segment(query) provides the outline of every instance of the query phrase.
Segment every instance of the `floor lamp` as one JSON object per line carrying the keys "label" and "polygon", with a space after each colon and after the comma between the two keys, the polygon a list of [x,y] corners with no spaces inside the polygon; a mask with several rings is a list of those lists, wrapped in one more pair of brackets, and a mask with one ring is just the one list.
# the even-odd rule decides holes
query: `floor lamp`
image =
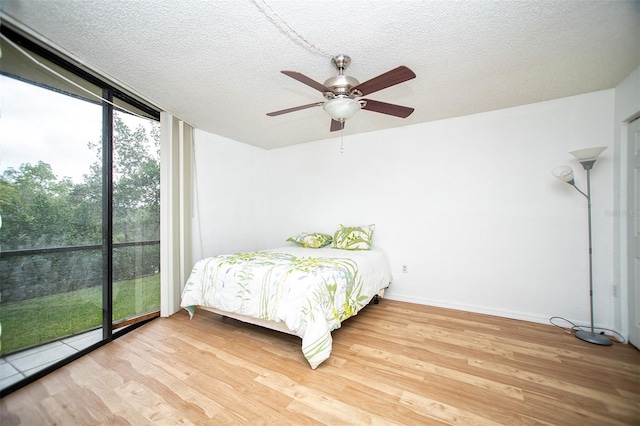
{"label": "floor lamp", "polygon": [[593,301],[593,265],[591,215],[591,169],[601,153],[607,147],[598,147],[579,150],[569,152],[581,163],[587,174],[587,194],[576,187],[573,175],[573,169],[569,166],[560,166],[553,169],[552,174],[559,179],[573,186],[579,192],[586,197],[588,206],[588,231],[589,253],[589,283],[590,305],[590,331],[580,330],[576,332],[576,337],[587,342],[600,345],[612,345],[612,341],[603,335],[595,333],[594,328]]}

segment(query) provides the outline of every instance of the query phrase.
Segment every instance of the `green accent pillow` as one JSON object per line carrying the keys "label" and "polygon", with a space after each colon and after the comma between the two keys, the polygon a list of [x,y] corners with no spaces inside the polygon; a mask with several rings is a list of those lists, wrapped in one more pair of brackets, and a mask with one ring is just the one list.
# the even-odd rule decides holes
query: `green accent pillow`
{"label": "green accent pillow", "polygon": [[310,248],[319,248],[324,247],[332,243],[332,238],[330,235],[321,233],[303,233],[291,237],[286,240],[292,242],[301,247]]}
{"label": "green accent pillow", "polygon": [[351,227],[346,227],[340,224],[340,228],[334,234],[332,247],[335,248],[347,250],[370,250],[373,233],[375,228],[375,223],[367,226]]}

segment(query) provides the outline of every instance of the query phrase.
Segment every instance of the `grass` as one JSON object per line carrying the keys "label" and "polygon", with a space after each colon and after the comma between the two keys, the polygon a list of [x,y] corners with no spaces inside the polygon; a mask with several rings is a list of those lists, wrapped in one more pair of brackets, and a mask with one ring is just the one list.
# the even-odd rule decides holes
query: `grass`
{"label": "grass", "polygon": [[[9,353],[20,349],[58,339],[101,326],[102,322],[102,288],[99,286],[67,293],[37,298],[20,302],[0,304],[0,354]],[[160,274],[131,280],[115,282],[113,290],[113,319],[116,321],[159,309],[160,303]]]}

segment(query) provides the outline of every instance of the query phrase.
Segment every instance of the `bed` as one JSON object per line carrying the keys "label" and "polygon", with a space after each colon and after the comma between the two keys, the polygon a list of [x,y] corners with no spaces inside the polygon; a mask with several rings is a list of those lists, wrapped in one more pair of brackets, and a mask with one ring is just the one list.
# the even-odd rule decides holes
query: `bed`
{"label": "bed", "polygon": [[329,247],[319,248],[307,248],[292,245],[270,250],[216,256],[203,259],[197,262],[185,285],[180,305],[193,316],[198,308],[212,311],[218,314],[298,336],[302,339],[302,352],[313,370],[330,356],[332,345],[331,332],[340,327],[343,321],[356,314],[373,300],[377,302],[391,282],[390,264],[386,254],[380,247],[367,250],[343,250]]}

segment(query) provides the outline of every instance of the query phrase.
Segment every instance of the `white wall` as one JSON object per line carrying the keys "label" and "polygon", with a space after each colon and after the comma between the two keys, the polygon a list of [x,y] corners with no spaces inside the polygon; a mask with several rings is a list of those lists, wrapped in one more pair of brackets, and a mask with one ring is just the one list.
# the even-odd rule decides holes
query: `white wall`
{"label": "white wall", "polygon": [[264,166],[266,151],[197,129],[194,136],[195,142],[194,171],[195,177],[193,207],[194,216],[193,221],[192,251],[194,262],[204,257],[227,253],[256,250],[262,246],[261,230],[259,226],[260,202],[264,181],[261,170]]}
{"label": "white wall", "polygon": [[[388,298],[457,308],[543,322],[557,314],[582,324],[589,320],[586,201],[584,197],[549,173],[555,165],[566,163],[574,167],[577,184],[585,190],[585,173],[568,151],[585,147],[612,146],[614,95],[613,89],[589,94],[482,114],[344,137],[345,153],[339,153],[339,138],[257,153],[248,147],[205,134],[196,137],[211,139],[215,146],[207,147],[206,154],[213,157],[231,156],[219,161],[222,169],[203,172],[199,162],[199,176],[213,185],[228,185],[229,170],[235,161],[243,161],[245,155],[258,165],[263,179],[254,190],[250,177],[230,184],[228,196],[233,197],[233,188],[255,194],[257,205],[252,217],[239,218],[229,210],[248,208],[252,203],[243,197],[215,208],[202,234],[219,242],[208,252],[277,247],[289,236],[300,231],[333,232],[339,224],[352,225],[376,223],[374,244],[384,248],[391,259],[394,278]],[[606,150],[592,172],[594,232],[596,323],[609,327],[612,323],[612,258],[613,222],[604,218],[604,212],[613,208],[612,149]],[[242,227],[234,221],[250,222],[253,217],[256,224],[252,235],[243,234],[244,244],[238,244],[232,233],[221,232],[229,226],[240,232]],[[354,119],[375,119],[374,115],[363,111]],[[206,140],[197,143],[202,157]],[[401,273],[401,265],[408,265],[407,274]]]}

